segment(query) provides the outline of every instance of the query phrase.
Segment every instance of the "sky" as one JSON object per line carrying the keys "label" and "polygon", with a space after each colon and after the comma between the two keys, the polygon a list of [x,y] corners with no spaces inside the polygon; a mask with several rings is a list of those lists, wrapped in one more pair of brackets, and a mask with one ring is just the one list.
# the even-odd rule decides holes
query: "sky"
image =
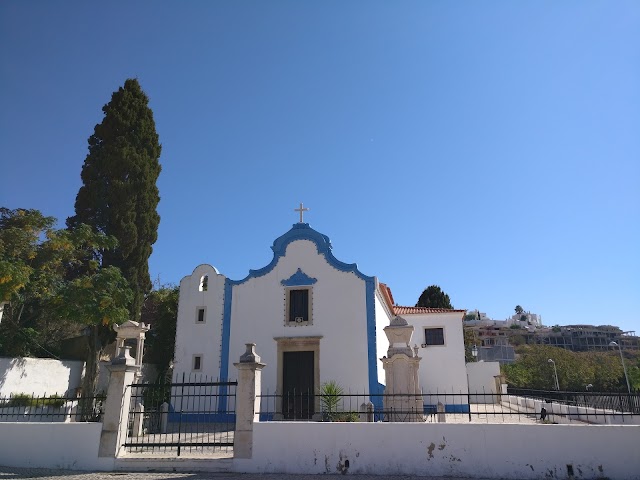
{"label": "sky", "polygon": [[517,304],[541,316],[544,325],[609,324],[640,333],[640,211],[640,5],[638,1],[320,1],[60,2],[7,0],[0,3],[0,207],[37,209],[58,219],[60,228],[72,214],[89,137],[102,118],[102,108],[127,78],[137,78],[148,96],[162,145],[159,213],[162,219],[150,263],[151,277],[162,284],[177,284],[199,264],[208,263],[233,280],[270,263],[272,242],[299,220],[295,209],[302,201],[309,210],[304,221],[331,238],[335,257],[388,284],[399,305],[414,305],[425,286],[437,284],[450,296],[454,308],[478,309],[496,320],[511,317]]}

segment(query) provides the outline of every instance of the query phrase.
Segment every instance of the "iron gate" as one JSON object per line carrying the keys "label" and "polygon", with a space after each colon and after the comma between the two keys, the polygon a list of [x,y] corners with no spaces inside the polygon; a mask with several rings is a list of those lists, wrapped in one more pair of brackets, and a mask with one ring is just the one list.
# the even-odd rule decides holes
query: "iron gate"
{"label": "iron gate", "polygon": [[128,419],[128,433],[124,446],[128,453],[174,454],[178,456],[186,452],[204,455],[232,450],[234,442],[236,382],[226,381],[213,381],[205,376],[183,374],[181,379],[174,379],[172,383],[134,384],[130,385],[132,393]]}

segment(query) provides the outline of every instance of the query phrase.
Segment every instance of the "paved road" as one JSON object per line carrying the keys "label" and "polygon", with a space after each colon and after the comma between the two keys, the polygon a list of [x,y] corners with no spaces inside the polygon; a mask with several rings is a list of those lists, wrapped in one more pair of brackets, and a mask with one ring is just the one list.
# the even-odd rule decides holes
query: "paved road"
{"label": "paved road", "polygon": [[[343,475],[310,475],[246,474],[224,473],[207,473],[203,472],[191,473],[137,472],[133,473],[121,472],[85,472],[62,470],[0,467],[0,480],[27,479],[58,480],[62,477],[71,480],[122,480],[126,479],[137,480],[170,480],[174,479],[197,480],[213,479],[218,480],[276,480],[282,478],[286,480],[311,480],[318,479],[331,480],[344,479]],[[358,475],[358,480],[416,480],[420,479],[439,480],[446,480],[441,477],[382,476]],[[466,480],[459,477],[457,480]]]}

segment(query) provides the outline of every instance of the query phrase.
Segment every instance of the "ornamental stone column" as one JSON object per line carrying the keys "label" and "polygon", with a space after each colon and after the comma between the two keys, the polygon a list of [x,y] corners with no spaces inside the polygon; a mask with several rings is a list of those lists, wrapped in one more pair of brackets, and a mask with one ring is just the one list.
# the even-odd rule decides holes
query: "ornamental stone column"
{"label": "ornamental stone column", "polygon": [[236,391],[236,427],[234,441],[234,458],[252,458],[253,436],[253,425],[259,418],[260,400],[258,396],[261,390],[261,370],[267,365],[261,362],[255,350],[256,343],[246,343],[246,353],[240,356],[240,361],[233,364],[238,370],[238,383]]}
{"label": "ornamental stone column", "polygon": [[135,360],[129,353],[130,347],[125,346],[107,367],[110,373],[108,388],[105,402],[101,436],[98,456],[116,458],[127,436],[128,424],[128,417],[131,400],[131,389],[129,385],[133,384],[140,367],[136,365]]}
{"label": "ornamental stone column", "polygon": [[418,369],[421,358],[417,354],[417,348],[412,350],[410,343],[414,329],[402,317],[395,317],[390,324],[384,330],[390,343],[386,356],[381,359],[385,373],[386,383],[384,401],[384,411],[389,415],[389,421],[398,422],[423,422],[423,405],[422,394],[419,383]]}

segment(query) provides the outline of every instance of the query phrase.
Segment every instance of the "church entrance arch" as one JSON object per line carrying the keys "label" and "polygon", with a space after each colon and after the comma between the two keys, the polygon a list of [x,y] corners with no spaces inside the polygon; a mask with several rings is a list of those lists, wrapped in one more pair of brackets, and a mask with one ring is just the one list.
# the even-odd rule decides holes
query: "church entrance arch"
{"label": "church entrance arch", "polygon": [[276,337],[278,355],[277,386],[278,398],[277,411],[281,413],[283,418],[289,420],[299,419],[308,420],[313,418],[315,412],[319,410],[319,405],[316,399],[316,391],[319,386],[320,377],[319,372],[320,340],[322,336],[312,337]]}

